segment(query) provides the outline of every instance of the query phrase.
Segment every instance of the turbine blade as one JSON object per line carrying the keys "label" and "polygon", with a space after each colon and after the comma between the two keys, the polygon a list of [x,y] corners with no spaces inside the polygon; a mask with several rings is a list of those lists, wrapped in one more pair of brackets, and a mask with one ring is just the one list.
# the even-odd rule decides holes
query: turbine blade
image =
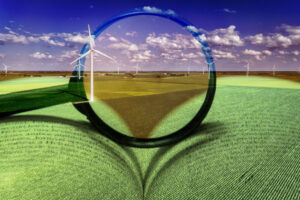
{"label": "turbine blade", "polygon": [[89,50],[89,51],[82,55],[78,58],[71,62],[70,64],[72,64],[81,59],[89,54],[91,50]]}
{"label": "turbine blade", "polygon": [[88,23],[88,27],[89,37],[91,37],[90,26]]}
{"label": "turbine blade", "polygon": [[116,61],[116,60],[109,56],[95,49],[94,50],[95,52],[101,55],[110,59],[114,61]]}
{"label": "turbine blade", "polygon": [[91,48],[95,47],[94,46],[94,42],[95,44],[94,40],[94,36],[91,35],[90,26],[88,23],[88,27],[89,39],[89,43]]}

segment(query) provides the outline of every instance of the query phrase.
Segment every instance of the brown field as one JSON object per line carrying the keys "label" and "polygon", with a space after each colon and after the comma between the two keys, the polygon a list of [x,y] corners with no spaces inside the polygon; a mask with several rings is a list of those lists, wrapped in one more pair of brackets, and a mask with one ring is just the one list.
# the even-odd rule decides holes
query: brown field
{"label": "brown field", "polygon": [[[252,72],[253,71],[249,72],[249,77],[253,76],[270,77],[284,79],[297,82],[300,82],[300,73],[298,72],[286,72],[284,71],[276,72],[274,76],[272,72],[265,71],[255,72],[256,71]],[[221,77],[236,76],[246,76],[246,72],[217,72],[217,77]]]}
{"label": "brown field", "polygon": [[[95,99],[100,100],[113,109],[124,121],[130,130],[131,134],[140,138],[147,138],[155,127],[172,111],[192,98],[207,91],[208,82],[208,78],[207,74],[197,73],[192,73],[187,76],[183,74],[183,76],[176,72],[177,76],[173,76],[157,77],[157,74],[149,73],[141,73],[134,77],[122,76],[95,76]],[[90,90],[89,77],[86,78],[85,86],[88,96]],[[201,107],[203,103],[199,103]]]}
{"label": "brown field", "polygon": [[[0,72],[0,81],[5,80],[13,79],[17,78],[30,77],[53,76],[57,76],[66,77],[71,76],[72,72],[50,72],[52,71],[46,72],[32,72],[28,71],[24,72],[19,71],[21,72],[14,71],[16,72],[9,72],[6,77],[6,75],[2,72]],[[300,72],[292,71],[280,71],[276,72],[274,76],[272,72],[266,71],[259,71],[261,72],[255,71],[250,71],[248,76],[253,76],[272,77],[279,78],[293,81],[298,82],[300,82]],[[242,71],[239,71],[235,72],[231,71],[229,72],[217,72],[217,77],[236,76],[246,76],[246,72]],[[116,75],[116,73],[98,73],[98,75],[102,75],[105,74],[108,76]],[[123,75],[129,77],[133,75],[133,73],[120,73],[120,75]],[[158,73],[151,73],[154,75],[162,75],[163,78],[163,73],[156,72]],[[181,73],[185,75],[187,74],[185,73]]]}

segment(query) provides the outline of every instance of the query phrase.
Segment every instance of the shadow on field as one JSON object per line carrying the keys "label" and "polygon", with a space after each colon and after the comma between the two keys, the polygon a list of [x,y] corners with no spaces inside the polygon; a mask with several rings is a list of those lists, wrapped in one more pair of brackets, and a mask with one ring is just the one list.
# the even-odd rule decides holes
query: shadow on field
{"label": "shadow on field", "polygon": [[85,132],[87,128],[88,129],[92,129],[96,130],[94,128],[89,122],[79,121],[63,118],[50,116],[44,115],[22,115],[16,116],[13,115],[9,116],[0,118],[0,124],[6,122],[19,122],[32,121],[56,123],[70,125],[75,127]]}
{"label": "shadow on field", "polygon": [[[121,163],[125,164],[128,169],[131,170],[130,165],[124,158],[123,154],[119,152],[123,151],[131,160],[132,158],[133,163],[136,167],[138,173],[135,177],[137,178],[139,182],[142,182],[142,173],[137,159],[135,155],[132,151],[128,151],[127,148],[112,141],[103,136],[93,127],[91,123],[88,122],[63,118],[44,115],[25,115],[13,116],[14,115],[6,117],[0,118],[0,128],[2,123],[6,123],[25,122],[45,122],[55,124],[62,124],[69,125],[75,127],[85,134],[88,137],[96,142],[100,145],[102,149],[105,149],[111,153],[116,158],[121,161]],[[102,137],[97,137],[97,135],[101,135]]]}
{"label": "shadow on field", "polygon": [[[155,171],[154,169],[158,166],[161,159],[167,155],[165,154],[171,154],[170,158],[160,167],[159,171],[155,172],[155,177],[159,176],[160,172],[166,169],[179,159],[183,157],[189,153],[200,149],[206,144],[211,142],[217,139],[226,133],[223,128],[224,127],[223,123],[217,122],[212,122],[210,123],[204,123],[187,138],[185,140],[181,141],[175,145],[168,146],[160,148],[152,158],[150,162],[144,177],[143,187],[147,186],[146,185],[146,181],[149,181],[149,177],[151,176],[151,172]],[[148,189],[151,183],[148,183]],[[208,135],[204,138],[201,136]]]}

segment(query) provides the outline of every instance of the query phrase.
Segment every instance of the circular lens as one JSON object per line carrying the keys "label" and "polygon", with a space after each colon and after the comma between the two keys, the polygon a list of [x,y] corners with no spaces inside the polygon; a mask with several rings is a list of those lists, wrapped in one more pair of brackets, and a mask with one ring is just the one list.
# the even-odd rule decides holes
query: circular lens
{"label": "circular lens", "polygon": [[97,116],[107,125],[117,132],[130,137],[147,139],[164,137],[180,130],[192,121],[204,104],[209,87],[210,74],[208,69],[207,60],[201,49],[201,45],[186,28],[179,25],[173,21],[162,17],[150,15],[140,15],[122,19],[109,26],[96,37],[93,44],[88,48],[91,52],[84,62],[85,69],[83,83],[91,107]]}

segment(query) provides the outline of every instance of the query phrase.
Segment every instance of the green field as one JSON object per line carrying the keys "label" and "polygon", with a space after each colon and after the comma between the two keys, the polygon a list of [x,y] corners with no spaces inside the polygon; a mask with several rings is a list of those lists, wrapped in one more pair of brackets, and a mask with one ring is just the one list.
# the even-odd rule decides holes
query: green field
{"label": "green field", "polygon": [[[81,114],[69,103],[28,112],[5,118],[0,120],[0,199],[138,199],[299,199],[299,184],[300,98],[300,84],[278,79],[268,79],[257,77],[218,78],[215,99],[211,109],[202,126],[189,138],[173,146],[150,149],[139,149],[122,147],[102,136],[93,128],[85,117]],[[174,126],[174,122],[181,124],[190,113],[184,113],[185,107],[192,106],[193,101],[189,101],[191,105],[185,104],[174,111],[172,121],[162,121],[164,127],[156,134],[163,134],[163,130],[171,130]],[[107,115],[114,115],[108,108]],[[25,83],[20,81],[19,88]]]}

